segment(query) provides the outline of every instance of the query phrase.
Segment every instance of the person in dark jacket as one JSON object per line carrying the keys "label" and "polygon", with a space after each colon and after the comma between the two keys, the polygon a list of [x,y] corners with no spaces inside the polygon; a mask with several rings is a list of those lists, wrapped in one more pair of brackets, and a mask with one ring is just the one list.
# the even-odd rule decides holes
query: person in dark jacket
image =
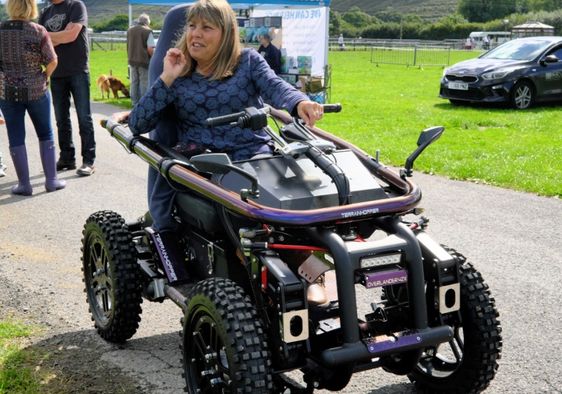
{"label": "person in dark jacket", "polygon": [[270,34],[264,34],[260,36],[260,46],[258,49],[258,51],[264,58],[273,71],[278,75],[281,71],[281,53],[279,49],[272,44]]}
{"label": "person in dark jacket", "polygon": [[72,133],[72,126],[70,118],[70,100],[72,96],[78,119],[81,144],[82,165],[76,171],[79,176],[88,176],[94,173],[95,151],[96,147],[90,103],[89,44],[87,28],[88,19],[86,7],[81,0],[49,0],[51,4],[43,9],[39,18],[39,23],[47,29],[56,51],[59,63],[51,79],[51,90],[58,132],[60,155],[57,165],[57,171],[76,169],[75,150]]}

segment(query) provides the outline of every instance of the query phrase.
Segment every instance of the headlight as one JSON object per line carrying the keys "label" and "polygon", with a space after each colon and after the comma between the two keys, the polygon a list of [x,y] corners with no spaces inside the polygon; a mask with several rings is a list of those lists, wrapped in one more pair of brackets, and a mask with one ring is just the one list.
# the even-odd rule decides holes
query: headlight
{"label": "headlight", "polygon": [[401,253],[394,253],[390,254],[375,256],[364,257],[360,259],[360,265],[362,269],[368,268],[387,265],[400,263],[401,259]]}
{"label": "headlight", "polygon": [[487,72],[481,75],[481,77],[485,80],[497,80],[505,78],[507,75],[519,69],[520,68],[506,68],[497,70]]}

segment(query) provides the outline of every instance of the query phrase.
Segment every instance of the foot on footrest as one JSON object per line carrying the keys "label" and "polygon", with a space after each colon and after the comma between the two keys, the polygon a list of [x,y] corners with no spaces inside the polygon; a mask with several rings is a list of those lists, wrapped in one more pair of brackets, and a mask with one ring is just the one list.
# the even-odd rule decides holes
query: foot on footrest
{"label": "foot on footrest", "polygon": [[171,231],[165,231],[161,232],[150,232],[157,250],[162,265],[168,279],[170,285],[179,284],[190,282],[190,278],[187,272],[185,255],[180,246],[179,241],[175,233]]}

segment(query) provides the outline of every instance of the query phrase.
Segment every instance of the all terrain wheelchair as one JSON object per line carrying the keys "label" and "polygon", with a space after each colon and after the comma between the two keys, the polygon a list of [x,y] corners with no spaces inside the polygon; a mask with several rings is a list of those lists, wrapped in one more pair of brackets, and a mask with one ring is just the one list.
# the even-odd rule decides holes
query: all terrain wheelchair
{"label": "all terrain wheelchair", "polygon": [[[355,146],[319,128],[308,128],[282,111],[269,107],[249,108],[239,113],[207,120],[210,125],[238,124],[256,130],[266,127],[276,145],[274,155],[233,162],[224,153],[204,153],[187,158],[153,140],[131,134],[127,126],[108,119],[102,124],[120,144],[149,164],[176,189],[175,214],[181,229],[178,234],[185,264],[197,283],[171,287],[166,278],[158,243],[154,240],[150,214],[128,222],[116,212],[102,211],[90,215],[83,229],[82,258],[87,299],[98,334],[110,342],[122,342],[132,337],[140,324],[142,299],[159,302],[169,298],[183,310],[181,348],[186,390],[191,393],[312,393],[315,389],[340,390],[347,385],[354,373],[379,367],[390,373],[405,375],[423,392],[472,393],[483,391],[495,376],[502,348],[501,329],[494,300],[480,273],[461,254],[434,241],[424,230],[429,222],[420,209],[421,189],[410,180],[417,156],[443,133],[443,127],[432,127],[421,132],[417,146],[397,173]],[[287,372],[302,370],[302,379],[298,382]],[[325,113],[341,110],[338,105],[325,105]]]}

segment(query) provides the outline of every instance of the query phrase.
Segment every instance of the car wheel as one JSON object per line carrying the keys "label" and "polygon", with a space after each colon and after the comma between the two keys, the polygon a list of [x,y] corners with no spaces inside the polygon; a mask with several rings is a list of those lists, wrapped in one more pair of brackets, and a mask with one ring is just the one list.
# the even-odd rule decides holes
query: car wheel
{"label": "car wheel", "polygon": [[514,108],[519,109],[525,109],[529,108],[533,104],[535,97],[535,90],[533,85],[531,82],[523,80],[516,83],[511,92],[511,101]]}

